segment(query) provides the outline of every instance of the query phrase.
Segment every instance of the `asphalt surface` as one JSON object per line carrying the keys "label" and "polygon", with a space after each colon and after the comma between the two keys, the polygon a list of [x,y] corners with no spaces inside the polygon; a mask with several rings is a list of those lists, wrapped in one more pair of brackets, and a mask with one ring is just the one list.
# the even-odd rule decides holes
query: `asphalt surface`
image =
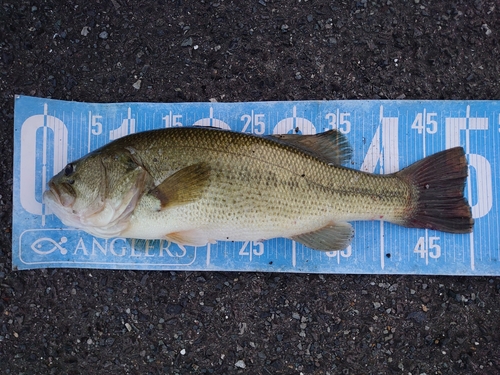
{"label": "asphalt surface", "polygon": [[235,1],[124,1],[0,1],[0,267],[0,374],[234,374],[500,374],[500,277],[381,276],[377,275],[321,275],[201,272],[150,272],[58,269],[14,272],[11,267],[13,108],[15,94],[89,102],[161,102],[343,99],[500,99],[500,4],[497,0],[453,1],[397,0],[369,1]]}

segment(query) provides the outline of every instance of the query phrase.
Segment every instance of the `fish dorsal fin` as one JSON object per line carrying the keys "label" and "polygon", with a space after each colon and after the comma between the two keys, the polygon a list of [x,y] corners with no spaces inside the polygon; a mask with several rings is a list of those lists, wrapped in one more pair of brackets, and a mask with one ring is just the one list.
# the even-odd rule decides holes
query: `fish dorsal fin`
{"label": "fish dorsal fin", "polygon": [[291,146],[299,148],[308,152],[330,164],[340,165],[350,160],[352,156],[352,150],[347,139],[343,134],[336,130],[330,130],[325,132],[313,135],[287,134],[272,135],[271,137]]}
{"label": "fish dorsal fin", "polygon": [[162,209],[192,202],[200,198],[206,185],[207,185],[211,170],[207,163],[202,162],[181,169],[168,177],[157,186],[150,191],[149,194],[159,199],[161,204]]}
{"label": "fish dorsal fin", "polygon": [[342,222],[338,223],[331,223],[326,226],[314,231],[291,237],[291,239],[300,243],[312,249],[324,251],[331,251],[342,250],[348,247],[350,244],[354,235],[353,227],[349,223]]}

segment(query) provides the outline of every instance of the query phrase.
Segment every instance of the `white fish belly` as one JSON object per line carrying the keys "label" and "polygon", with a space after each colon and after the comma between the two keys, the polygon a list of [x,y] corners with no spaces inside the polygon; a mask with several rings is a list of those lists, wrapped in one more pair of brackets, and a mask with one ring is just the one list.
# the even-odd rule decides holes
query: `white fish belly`
{"label": "white fish belly", "polygon": [[306,216],[301,214],[295,215],[286,215],[281,216],[255,211],[255,207],[248,207],[246,213],[232,211],[228,208],[220,210],[211,206],[205,206],[200,202],[176,207],[162,211],[151,211],[138,207],[130,219],[128,227],[121,235],[124,237],[142,239],[168,239],[186,245],[201,246],[218,241],[257,241],[280,237],[287,238],[318,229],[332,222],[331,216],[325,215]]}

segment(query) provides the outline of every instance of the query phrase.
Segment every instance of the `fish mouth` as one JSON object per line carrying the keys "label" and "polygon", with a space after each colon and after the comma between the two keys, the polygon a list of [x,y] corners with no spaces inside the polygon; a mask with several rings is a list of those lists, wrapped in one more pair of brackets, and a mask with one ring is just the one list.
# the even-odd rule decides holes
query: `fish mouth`
{"label": "fish mouth", "polygon": [[74,203],[76,198],[76,194],[74,190],[70,184],[66,183],[62,183],[56,184],[52,181],[49,181],[48,186],[49,184],[49,189],[44,194],[46,198],[51,199],[55,203],[67,208],[71,208]]}
{"label": "fish mouth", "polygon": [[56,215],[64,225],[83,230],[92,235],[102,238],[111,238],[120,235],[129,224],[129,219],[136,206],[138,201],[141,197],[143,178],[139,178],[139,182],[120,200],[116,201],[105,199],[97,199],[90,204],[84,207],[76,207],[75,204],[77,200],[76,194],[74,189],[69,183],[48,181],[48,188],[43,195],[43,200],[50,212]]}

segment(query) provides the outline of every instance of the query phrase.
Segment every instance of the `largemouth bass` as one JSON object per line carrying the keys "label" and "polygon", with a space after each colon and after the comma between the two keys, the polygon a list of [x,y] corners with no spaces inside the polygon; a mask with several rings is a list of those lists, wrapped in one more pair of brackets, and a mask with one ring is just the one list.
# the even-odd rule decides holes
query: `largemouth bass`
{"label": "largemouth bass", "polygon": [[351,158],[351,150],[344,135],[334,130],[315,135],[294,135],[258,136],[213,128],[191,127],[162,129],[133,134],[116,140],[69,164],[49,181],[49,189],[44,194],[45,202],[64,224],[103,238],[118,237],[141,239],[165,239],[181,245],[201,246],[218,241],[259,241],[277,237],[291,238],[313,249],[328,251],[345,249],[350,243],[354,235],[350,220],[383,220],[407,227],[427,228],[454,233],[469,233],[473,227],[470,207],[463,195],[467,172],[467,162],[462,147],[452,148],[427,157],[396,173],[385,175],[371,174],[340,166]]}

